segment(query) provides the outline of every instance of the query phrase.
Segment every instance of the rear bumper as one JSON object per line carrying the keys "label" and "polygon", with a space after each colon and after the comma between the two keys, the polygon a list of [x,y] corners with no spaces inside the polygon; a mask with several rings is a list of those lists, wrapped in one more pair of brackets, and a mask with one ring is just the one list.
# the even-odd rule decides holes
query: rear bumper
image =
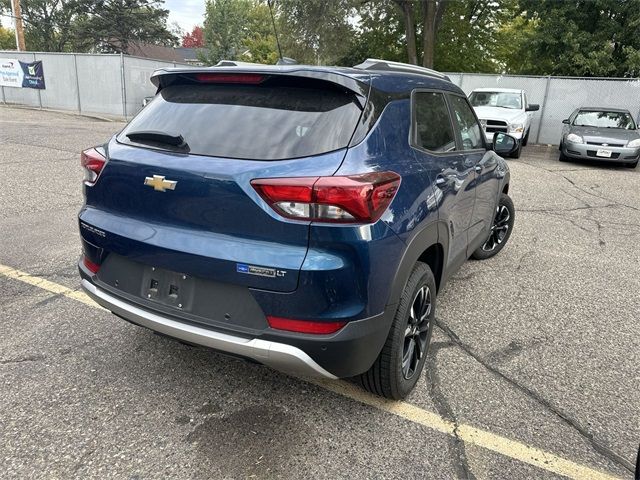
{"label": "rear bumper", "polygon": [[181,322],[136,306],[120,299],[94,285],[88,279],[82,279],[82,289],[97,303],[117,315],[131,322],[169,336],[188,342],[212,348],[224,352],[248,358],[282,371],[303,376],[319,376],[333,379],[338,378],[319,365],[307,354],[295,346],[256,338],[248,339],[223,333]]}
{"label": "rear bumper", "polygon": [[142,299],[137,303],[107,290],[80,264],[81,286],[90,298],[116,315],[132,323],[189,343],[205,346],[222,352],[250,359],[278,370],[300,376],[323,377],[332,379],[351,377],[367,371],[379,355],[385,342],[396,310],[395,305],[388,306],[383,313],[363,319],[350,321],[340,331],[330,335],[301,334],[265,328],[251,335],[200,324],[180,316],[182,312],[169,313],[157,310]]}

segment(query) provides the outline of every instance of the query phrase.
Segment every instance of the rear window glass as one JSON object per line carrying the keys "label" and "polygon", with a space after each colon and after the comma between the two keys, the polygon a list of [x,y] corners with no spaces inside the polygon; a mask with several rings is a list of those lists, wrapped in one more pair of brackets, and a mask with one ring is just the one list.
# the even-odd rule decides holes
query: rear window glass
{"label": "rear window glass", "polygon": [[182,137],[188,146],[187,151],[192,154],[242,159],[273,160],[316,155],[347,147],[361,112],[354,94],[331,88],[303,88],[295,86],[205,85],[172,85],[163,89],[158,96],[139,113],[118,137],[119,142],[154,148],[172,150],[171,146],[156,142],[131,141],[126,135],[135,132],[154,131]]}

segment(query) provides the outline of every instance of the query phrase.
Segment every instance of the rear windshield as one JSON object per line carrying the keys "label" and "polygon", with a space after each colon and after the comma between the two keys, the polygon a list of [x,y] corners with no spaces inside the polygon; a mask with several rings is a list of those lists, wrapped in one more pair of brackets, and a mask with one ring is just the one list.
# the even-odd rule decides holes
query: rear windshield
{"label": "rear windshield", "polygon": [[175,137],[181,136],[187,146],[183,150],[192,154],[242,159],[275,160],[316,155],[347,147],[361,112],[354,94],[329,87],[325,88],[271,85],[204,85],[193,84],[168,86],[136,116],[118,137],[119,142],[158,149],[175,150],[173,146],[159,142],[152,142],[134,141],[126,136],[135,132],[161,132]]}
{"label": "rear windshield", "polygon": [[626,129],[635,129],[635,124],[630,114],[623,112],[591,111],[581,110],[575,118],[573,124],[576,126],[605,128]]}

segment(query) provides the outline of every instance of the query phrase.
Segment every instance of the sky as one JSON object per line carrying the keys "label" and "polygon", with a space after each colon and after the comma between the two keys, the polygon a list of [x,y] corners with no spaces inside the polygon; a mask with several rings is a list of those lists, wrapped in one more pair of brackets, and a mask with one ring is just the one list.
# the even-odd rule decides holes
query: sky
{"label": "sky", "polygon": [[177,22],[182,29],[186,32],[190,32],[195,25],[202,25],[204,20],[205,0],[165,0],[164,8],[168,9],[170,11],[169,18],[169,23]]}

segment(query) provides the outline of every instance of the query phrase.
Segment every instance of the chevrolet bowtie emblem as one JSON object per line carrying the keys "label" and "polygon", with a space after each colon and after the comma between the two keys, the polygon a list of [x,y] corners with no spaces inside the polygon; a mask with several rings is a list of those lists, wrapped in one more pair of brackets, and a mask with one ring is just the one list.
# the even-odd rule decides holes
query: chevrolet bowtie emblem
{"label": "chevrolet bowtie emblem", "polygon": [[154,188],[154,190],[163,192],[167,190],[174,190],[178,181],[166,180],[164,176],[157,175],[153,175],[153,177],[145,177],[144,184],[150,186]]}

